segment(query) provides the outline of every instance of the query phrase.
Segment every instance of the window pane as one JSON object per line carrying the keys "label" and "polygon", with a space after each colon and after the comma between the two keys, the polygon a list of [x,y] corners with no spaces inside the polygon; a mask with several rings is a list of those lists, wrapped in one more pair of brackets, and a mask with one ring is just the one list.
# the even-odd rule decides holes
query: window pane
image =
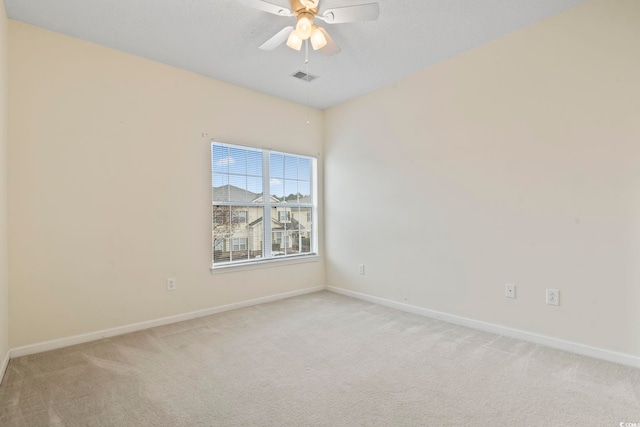
{"label": "window pane", "polygon": [[299,203],[306,203],[310,204],[312,203],[311,194],[311,183],[306,181],[298,181],[298,183]]}
{"label": "window pane", "polygon": [[270,185],[271,195],[276,199],[275,202],[279,202],[284,200],[284,184],[282,179],[275,178],[271,178],[270,181]]}
{"label": "window pane", "polygon": [[300,208],[299,214],[297,218],[299,225],[298,229],[300,233],[300,253],[311,253],[312,221],[312,208]]}
{"label": "window pane", "polygon": [[289,217],[292,225],[287,228],[291,229],[294,228],[298,228],[297,224],[299,223],[298,219],[299,215],[299,208],[295,207],[293,208],[289,208]]}
{"label": "window pane", "polygon": [[246,200],[249,202],[259,203],[262,200],[256,200],[259,199],[263,192],[262,187],[263,182],[261,177],[256,177],[249,176],[247,179],[247,189],[250,194],[249,195],[250,199]]}
{"label": "window pane", "polygon": [[298,233],[293,231],[286,231],[285,234],[284,245],[285,255],[290,255],[299,253],[298,238],[297,240]]}
{"label": "window pane", "polygon": [[249,150],[251,151],[247,151],[247,174],[249,175],[261,177],[262,175],[262,153],[257,151]]}
{"label": "window pane", "polygon": [[246,228],[237,229],[235,226],[230,240],[231,252],[231,261],[241,261],[249,259],[249,234]]}
{"label": "window pane", "polygon": [[283,246],[284,238],[283,239],[284,234],[284,230],[276,230],[272,232],[272,256],[276,257],[277,256],[281,256],[285,254],[285,250]]}
{"label": "window pane", "polygon": [[230,208],[226,206],[213,206],[212,221],[213,249],[213,253],[214,263],[219,262],[226,262],[230,260],[230,254],[228,244],[228,240],[231,234],[230,223]]}
{"label": "window pane", "polygon": [[234,202],[242,202],[249,201],[254,198],[247,193],[247,177],[243,176],[229,175],[229,201]]}
{"label": "window pane", "polygon": [[285,168],[285,176],[283,176],[287,179],[298,179],[297,157],[288,156],[284,156]]}
{"label": "window pane", "polygon": [[287,249],[287,255],[296,254],[300,253],[300,241],[299,239],[300,235],[299,231],[300,223],[298,219],[300,214],[299,208],[290,208],[289,217],[290,221],[286,224],[286,228],[290,244]]}
{"label": "window pane", "polygon": [[280,179],[284,178],[284,156],[281,154],[276,154],[272,153],[270,156],[270,177],[273,178],[280,178]]}
{"label": "window pane", "polygon": [[249,206],[233,206],[231,209],[231,230],[229,246],[230,246],[230,261],[242,261],[257,258],[262,256],[262,241],[261,234],[255,234],[262,229],[256,229],[255,224],[252,224],[251,218],[261,217],[262,208]]}
{"label": "window pane", "polygon": [[[247,229],[248,241],[248,255],[249,259],[255,259],[262,258],[263,250],[262,224],[261,223],[255,226],[251,226]],[[250,219],[251,217],[251,211],[250,213]]]}
{"label": "window pane", "polygon": [[212,149],[212,163],[213,171],[216,172],[226,174],[228,173],[228,167],[229,151],[228,147],[214,145]]}
{"label": "window pane", "polygon": [[212,148],[212,181],[214,201],[227,202],[254,202],[262,192],[262,152],[258,150],[239,147],[231,147],[213,143]]}
{"label": "window pane", "polygon": [[276,220],[281,223],[284,224],[288,223],[290,220],[290,209],[286,208],[277,208],[277,215]]}
{"label": "window pane", "polygon": [[212,181],[213,187],[219,187],[226,186],[228,183],[228,175],[224,175],[215,173],[213,175],[213,179]]}
{"label": "window pane", "polygon": [[229,150],[229,155],[227,161],[230,174],[237,174],[246,175],[247,171],[247,160],[246,156],[247,150],[238,148],[231,147]]}
{"label": "window pane", "polygon": [[240,208],[233,207],[232,210],[232,224],[237,225],[244,225],[248,224],[248,212],[244,207]]}
{"label": "window pane", "polygon": [[224,175],[214,174],[213,177],[212,200],[220,202],[229,201],[228,188],[228,176]]}
{"label": "window pane", "polygon": [[286,179],[284,185],[284,189],[285,201],[294,203],[298,203],[298,185],[296,180],[290,180]]}
{"label": "window pane", "polygon": [[311,159],[305,158],[298,158],[298,180],[307,181],[311,181]]}

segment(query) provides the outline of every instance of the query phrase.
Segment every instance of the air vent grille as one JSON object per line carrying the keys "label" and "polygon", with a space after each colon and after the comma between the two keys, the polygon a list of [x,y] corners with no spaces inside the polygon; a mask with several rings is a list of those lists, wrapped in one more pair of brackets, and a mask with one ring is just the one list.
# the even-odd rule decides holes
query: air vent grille
{"label": "air vent grille", "polygon": [[308,74],[302,71],[297,71],[296,73],[292,74],[292,77],[308,82],[310,82],[318,78],[318,76],[313,76],[315,75]]}

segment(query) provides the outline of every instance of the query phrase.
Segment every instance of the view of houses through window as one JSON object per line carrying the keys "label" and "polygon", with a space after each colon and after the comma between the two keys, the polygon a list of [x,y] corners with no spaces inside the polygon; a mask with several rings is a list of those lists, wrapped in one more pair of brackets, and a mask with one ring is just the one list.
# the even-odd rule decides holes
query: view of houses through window
{"label": "view of houses through window", "polygon": [[213,142],[212,147],[212,238],[213,267],[217,266],[285,257],[315,254],[313,193],[315,158]]}

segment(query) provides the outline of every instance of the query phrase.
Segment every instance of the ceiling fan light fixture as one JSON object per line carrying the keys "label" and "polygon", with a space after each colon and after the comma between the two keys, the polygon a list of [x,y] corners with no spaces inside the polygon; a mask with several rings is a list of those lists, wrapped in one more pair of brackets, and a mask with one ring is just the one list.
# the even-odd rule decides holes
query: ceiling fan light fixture
{"label": "ceiling fan light fixture", "polygon": [[311,36],[313,24],[313,15],[305,12],[298,15],[298,20],[296,26],[296,30],[303,41],[307,39]]}
{"label": "ceiling fan light fixture", "polygon": [[294,29],[290,34],[287,40],[287,46],[291,48],[296,50],[300,50],[302,45],[303,40],[298,33],[298,31]]}
{"label": "ceiling fan light fixture", "polygon": [[312,46],[313,49],[316,50],[320,49],[327,45],[327,40],[323,33],[318,27],[314,26],[313,30],[310,37]]}

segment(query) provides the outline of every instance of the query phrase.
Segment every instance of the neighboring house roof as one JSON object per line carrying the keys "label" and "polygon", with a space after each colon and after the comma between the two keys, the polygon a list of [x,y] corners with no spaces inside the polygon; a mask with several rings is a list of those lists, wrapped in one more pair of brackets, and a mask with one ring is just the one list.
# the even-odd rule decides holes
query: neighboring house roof
{"label": "neighboring house roof", "polygon": [[[258,197],[253,200],[252,201],[252,202],[257,203],[261,203],[263,200],[263,195],[259,193]],[[281,201],[280,199],[272,195],[270,197],[270,202],[275,203],[280,203]]]}
{"label": "neighboring house roof", "polygon": [[218,187],[213,187],[212,197],[213,196],[213,201],[250,202],[257,198],[263,196],[260,194],[254,193],[238,187],[231,185],[226,185]]}
{"label": "neighboring house roof", "polygon": [[[258,218],[247,225],[249,227],[253,227],[261,223],[262,223],[263,217],[260,217]],[[271,222],[275,222],[277,221],[273,221]]]}
{"label": "neighboring house roof", "polygon": [[[212,193],[214,201],[229,202],[238,202],[261,203],[263,200],[263,193],[254,193],[244,189],[229,184],[218,187],[213,187],[213,191]],[[287,200],[284,200],[270,194],[270,201],[273,203],[287,203]],[[312,203],[311,196],[304,196],[299,198],[298,203]]]}
{"label": "neighboring house roof", "polygon": [[[290,222],[291,226],[286,229],[295,230],[303,230],[306,228],[300,224],[295,218],[291,218]],[[272,230],[285,230],[285,224],[272,218],[272,223],[276,225],[276,227],[272,227]],[[248,227],[253,227],[263,222],[262,216],[248,224]]]}

